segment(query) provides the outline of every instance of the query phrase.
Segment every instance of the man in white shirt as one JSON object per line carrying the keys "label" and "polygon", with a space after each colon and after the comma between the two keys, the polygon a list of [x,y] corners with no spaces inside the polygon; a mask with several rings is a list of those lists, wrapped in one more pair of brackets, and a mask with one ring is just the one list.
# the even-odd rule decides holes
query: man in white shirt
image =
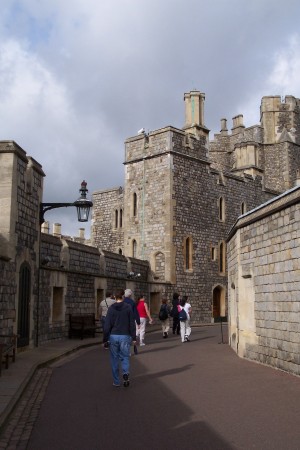
{"label": "man in white shirt", "polygon": [[104,326],[107,313],[109,307],[116,302],[116,301],[112,293],[111,292],[107,292],[106,294],[106,298],[100,302],[99,309],[99,318],[101,321],[103,331],[104,330]]}

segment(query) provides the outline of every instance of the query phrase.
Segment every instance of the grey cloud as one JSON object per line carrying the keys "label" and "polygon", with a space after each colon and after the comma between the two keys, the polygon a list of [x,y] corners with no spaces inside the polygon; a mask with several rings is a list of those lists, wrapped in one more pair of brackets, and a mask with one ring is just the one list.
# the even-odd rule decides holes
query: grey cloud
{"label": "grey cloud", "polygon": [[[51,77],[51,89],[45,93],[58,92],[61,97],[61,106],[56,108],[55,103],[45,97],[43,105],[36,100],[30,108],[23,105],[20,113],[20,100],[9,87],[10,74],[0,67],[0,80],[6,80],[7,89],[0,89],[0,104],[9,93],[10,98],[5,100],[10,107],[9,117],[0,107],[0,139],[14,138],[31,155],[41,163],[47,175],[45,182],[45,201],[68,201],[74,197],[74,190],[83,178],[87,179],[90,191],[123,184],[124,140],[142,128],[151,130],[167,125],[182,126],[184,122],[183,93],[196,88],[206,93],[205,124],[214,132],[219,131],[221,117],[227,117],[229,128],[231,117],[243,112],[247,126],[247,107],[256,107],[258,118],[260,95],[281,94],[269,91],[273,86],[268,80],[274,68],[274,56],[278,50],[287,46],[291,35],[298,32],[298,20],[300,9],[299,1],[289,0],[283,5],[272,0],[230,1],[216,0],[212,2],[193,0],[131,0],[127,1],[89,0],[82,2],[65,1],[39,2],[25,0],[15,2],[13,11],[6,6],[0,20],[0,42],[4,43],[8,36],[16,41],[29,56],[39,63],[46,80]],[[56,217],[65,222],[66,233],[77,233],[78,225],[63,212],[59,211]],[[32,70],[32,83],[38,85],[37,73]],[[287,92],[299,97],[299,92]],[[24,90],[29,87],[24,79]]]}

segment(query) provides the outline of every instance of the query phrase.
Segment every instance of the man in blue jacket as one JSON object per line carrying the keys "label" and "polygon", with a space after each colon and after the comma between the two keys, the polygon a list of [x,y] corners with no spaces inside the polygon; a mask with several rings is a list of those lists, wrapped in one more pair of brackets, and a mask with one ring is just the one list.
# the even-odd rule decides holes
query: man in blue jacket
{"label": "man in blue jacket", "polygon": [[108,308],[104,328],[104,338],[103,340],[105,347],[109,340],[110,358],[113,380],[113,386],[120,387],[119,365],[121,364],[123,379],[123,387],[129,387],[130,351],[130,347],[132,342],[136,345],[136,328],[132,308],[124,302],[123,291],[119,291],[116,295],[116,302]]}

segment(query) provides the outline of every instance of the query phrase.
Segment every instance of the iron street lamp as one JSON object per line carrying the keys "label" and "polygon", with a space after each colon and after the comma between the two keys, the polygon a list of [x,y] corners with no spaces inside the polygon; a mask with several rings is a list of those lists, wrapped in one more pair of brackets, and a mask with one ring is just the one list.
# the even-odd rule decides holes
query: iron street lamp
{"label": "iron street lamp", "polygon": [[86,196],[88,191],[87,187],[86,189],[87,183],[84,181],[82,181],[80,191],[81,195],[75,202],[71,203],[40,203],[40,226],[45,222],[44,216],[45,212],[49,211],[49,210],[58,208],[75,206],[77,209],[78,222],[87,222],[88,220],[90,209],[93,205],[92,201],[87,200]]}

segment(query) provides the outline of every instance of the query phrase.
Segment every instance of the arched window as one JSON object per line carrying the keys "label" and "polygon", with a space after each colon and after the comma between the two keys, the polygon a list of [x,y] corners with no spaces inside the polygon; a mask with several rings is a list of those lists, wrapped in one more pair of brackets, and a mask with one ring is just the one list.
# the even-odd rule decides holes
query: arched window
{"label": "arched window", "polygon": [[133,195],[133,216],[136,217],[137,213],[137,195],[135,192]]}
{"label": "arched window", "polygon": [[185,240],[184,245],[184,258],[185,270],[192,270],[192,239],[191,237],[187,237]]}
{"label": "arched window", "polygon": [[123,209],[120,209],[120,228],[122,228],[123,222]]}
{"label": "arched window", "polygon": [[219,269],[220,273],[225,273],[226,267],[226,244],[223,242],[221,242],[219,246]]}
{"label": "arched window", "polygon": [[132,243],[132,256],[136,258],[137,256],[137,244],[136,240],[133,240]]}
{"label": "arched window", "polygon": [[121,255],[123,254],[121,247],[118,252],[120,256]]}
{"label": "arched window", "polygon": [[220,197],[219,200],[219,220],[223,222],[224,220],[225,222],[225,202],[223,197]]}
{"label": "arched window", "polygon": [[115,210],[115,228],[118,228],[118,210]]}

